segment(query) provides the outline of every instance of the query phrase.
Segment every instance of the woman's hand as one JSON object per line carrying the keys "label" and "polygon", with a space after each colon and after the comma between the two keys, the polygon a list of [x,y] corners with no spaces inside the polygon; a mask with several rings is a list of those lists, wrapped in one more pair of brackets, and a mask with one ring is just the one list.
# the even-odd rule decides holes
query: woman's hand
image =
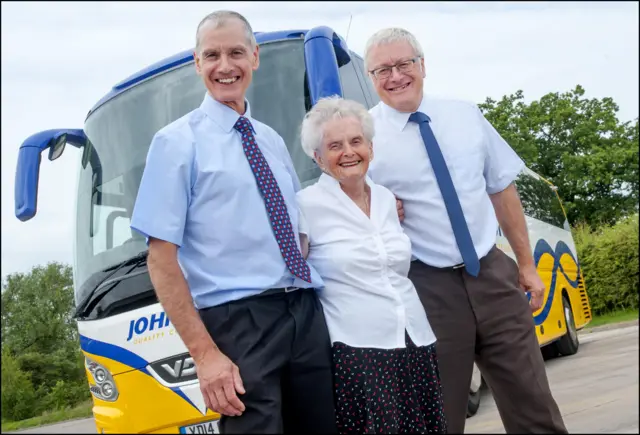
{"label": "woman's hand", "polygon": [[307,259],[309,252],[309,241],[307,235],[303,233],[299,233],[300,240],[301,250],[302,255],[305,260]]}

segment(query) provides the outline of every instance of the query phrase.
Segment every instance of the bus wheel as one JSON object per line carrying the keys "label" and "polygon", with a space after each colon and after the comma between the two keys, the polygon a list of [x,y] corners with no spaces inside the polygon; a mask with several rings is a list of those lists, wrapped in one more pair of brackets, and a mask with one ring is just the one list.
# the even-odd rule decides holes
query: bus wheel
{"label": "bus wheel", "polygon": [[480,370],[474,362],[472,377],[469,392],[467,415],[467,418],[471,417],[476,414],[479,408],[481,396],[482,376]]}
{"label": "bus wheel", "polygon": [[578,334],[576,328],[572,309],[569,301],[567,297],[563,295],[562,299],[563,305],[563,309],[567,331],[565,335],[556,342],[557,349],[561,355],[567,356],[575,354],[578,350],[579,344]]}
{"label": "bus wheel", "polygon": [[546,361],[552,359],[553,359],[559,356],[559,352],[556,345],[556,341],[546,345],[542,347],[541,348],[541,352],[544,360]]}

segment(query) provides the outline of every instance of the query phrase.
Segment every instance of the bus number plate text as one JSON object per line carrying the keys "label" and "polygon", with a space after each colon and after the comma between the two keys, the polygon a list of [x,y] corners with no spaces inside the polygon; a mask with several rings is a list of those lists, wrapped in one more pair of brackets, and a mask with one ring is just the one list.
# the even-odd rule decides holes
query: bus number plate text
{"label": "bus number plate text", "polygon": [[215,421],[210,421],[182,427],[180,429],[180,434],[219,434],[218,420],[213,420]]}

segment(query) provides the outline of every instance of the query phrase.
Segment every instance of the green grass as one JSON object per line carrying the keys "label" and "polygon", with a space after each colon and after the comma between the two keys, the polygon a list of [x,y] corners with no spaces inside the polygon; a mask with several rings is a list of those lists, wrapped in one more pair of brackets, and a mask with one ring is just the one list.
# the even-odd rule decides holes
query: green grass
{"label": "green grass", "polygon": [[586,327],[587,328],[609,324],[627,321],[634,320],[639,318],[639,314],[638,310],[623,310],[606,314],[605,315],[595,316],[592,320]]}
{"label": "green grass", "polygon": [[93,404],[92,400],[89,400],[81,403],[75,407],[71,408],[54,411],[49,411],[39,416],[24,420],[12,422],[8,422],[2,421],[1,426],[1,431],[2,433],[48,424],[74,419],[91,417]]}

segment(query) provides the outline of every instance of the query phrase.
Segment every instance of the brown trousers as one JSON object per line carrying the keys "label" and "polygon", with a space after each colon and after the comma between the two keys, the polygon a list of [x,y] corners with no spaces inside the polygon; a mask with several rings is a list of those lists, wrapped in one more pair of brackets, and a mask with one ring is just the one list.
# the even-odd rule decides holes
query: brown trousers
{"label": "brown trousers", "polygon": [[532,314],[527,298],[518,285],[518,266],[512,259],[495,247],[480,261],[481,267],[479,277],[468,276],[464,268],[435,268],[418,261],[412,262],[409,276],[415,286],[437,339],[437,352],[443,392],[444,408],[450,433],[463,433],[473,364],[475,360],[491,390],[507,433],[567,433],[561,414],[550,390],[543,359],[535,333]]}

